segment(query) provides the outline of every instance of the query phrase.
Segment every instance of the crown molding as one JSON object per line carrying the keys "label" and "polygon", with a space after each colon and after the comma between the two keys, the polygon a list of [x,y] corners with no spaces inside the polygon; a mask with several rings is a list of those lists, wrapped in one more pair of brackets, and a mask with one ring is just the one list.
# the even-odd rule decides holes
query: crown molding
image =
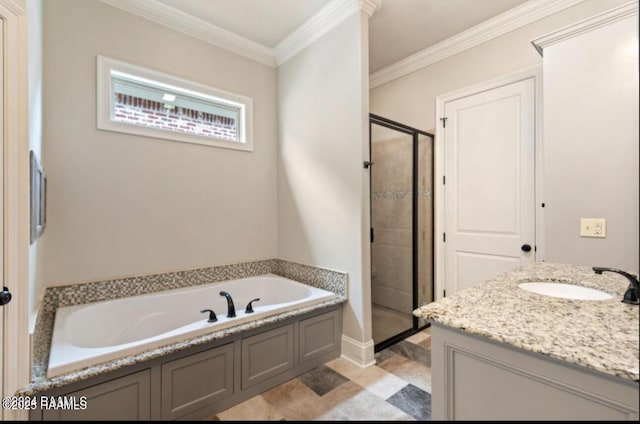
{"label": "crown molding", "polygon": [[474,47],[548,16],[578,4],[585,0],[531,0],[438,43],[384,68],[370,75],[370,88],[374,88],[411,73],[466,50]]}
{"label": "crown molding", "polygon": [[2,6],[8,10],[11,13],[18,16],[20,15],[24,15],[26,11],[26,0],[0,0],[0,6]]}
{"label": "crown molding", "polygon": [[101,0],[102,2],[212,44],[269,66],[275,67],[285,62],[328,32],[357,10],[362,10],[371,16],[381,7],[382,0],[333,0],[320,10],[284,39],[273,49],[240,36],[234,33],[185,13],[156,0]]}
{"label": "crown molding", "polygon": [[274,49],[276,61],[278,66],[284,63],[318,39],[330,31],[346,18],[359,9],[360,5],[358,0],[332,0],[309,19],[281,41]]}
{"label": "crown molding", "polygon": [[373,14],[382,7],[382,0],[359,0],[359,6],[369,17],[369,18],[374,15]]}
{"label": "crown molding", "polygon": [[533,45],[542,57],[544,48],[579,35],[619,21],[638,14],[638,4],[637,0],[633,0],[619,6],[578,22],[539,37],[531,41]]}
{"label": "crown molding", "polygon": [[156,0],[100,0],[105,3],[191,36],[197,38],[245,57],[272,67],[276,66],[275,58],[272,50],[267,47],[185,13],[164,4]]}

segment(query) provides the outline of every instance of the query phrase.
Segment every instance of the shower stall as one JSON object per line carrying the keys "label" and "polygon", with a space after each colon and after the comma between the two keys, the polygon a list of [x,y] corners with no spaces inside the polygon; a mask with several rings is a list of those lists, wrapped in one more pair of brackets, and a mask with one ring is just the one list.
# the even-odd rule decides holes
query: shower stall
{"label": "shower stall", "polygon": [[413,310],[433,301],[434,291],[433,256],[433,135],[370,113],[370,161],[364,164],[370,169],[371,223],[371,260],[372,326],[376,352],[401,340],[425,327],[427,322],[412,315]]}

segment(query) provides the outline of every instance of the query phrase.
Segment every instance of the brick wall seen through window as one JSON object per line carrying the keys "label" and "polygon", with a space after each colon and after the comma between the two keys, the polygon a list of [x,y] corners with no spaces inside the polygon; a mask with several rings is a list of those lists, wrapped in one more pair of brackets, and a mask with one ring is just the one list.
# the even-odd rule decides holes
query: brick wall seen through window
{"label": "brick wall seen through window", "polygon": [[177,106],[172,109],[166,109],[165,103],[141,98],[121,93],[115,93],[114,112],[114,121],[165,130],[182,132],[195,135],[234,141],[237,140],[237,124],[235,119]]}

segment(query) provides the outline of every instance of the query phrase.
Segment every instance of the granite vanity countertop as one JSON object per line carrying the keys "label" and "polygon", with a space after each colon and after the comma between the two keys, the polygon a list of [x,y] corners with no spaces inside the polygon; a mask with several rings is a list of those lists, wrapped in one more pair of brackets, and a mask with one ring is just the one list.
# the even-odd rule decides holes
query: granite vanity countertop
{"label": "granite vanity countertop", "polygon": [[[636,305],[630,305],[621,302],[624,293],[629,284],[628,280],[618,274],[606,272],[597,276],[590,267],[539,262],[502,274],[497,277],[415,310],[414,315],[441,325],[452,327],[483,337],[633,381],[639,381],[639,368],[640,364],[639,339],[640,308]],[[536,294],[519,288],[518,284],[527,281],[549,281],[568,284],[576,284],[604,291],[612,295],[612,299],[596,301],[564,299]]]}
{"label": "granite vanity countertop", "polygon": [[33,368],[32,382],[20,390],[16,395],[31,396],[47,390],[63,386],[75,382],[83,380],[128,366],[152,359],[168,355],[175,352],[223,338],[239,333],[281,321],[316,310],[346,302],[347,298],[337,294],[334,298],[325,302],[285,312],[210,333],[181,341],[117,359],[55,377],[47,378],[47,368],[48,352],[42,352],[39,365]]}

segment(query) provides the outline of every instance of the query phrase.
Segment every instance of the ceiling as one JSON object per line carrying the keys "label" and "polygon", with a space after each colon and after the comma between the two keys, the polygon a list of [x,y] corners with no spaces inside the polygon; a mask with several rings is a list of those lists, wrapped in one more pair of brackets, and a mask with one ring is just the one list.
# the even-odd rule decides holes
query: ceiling
{"label": "ceiling", "polygon": [[382,6],[371,18],[369,24],[369,57],[370,73],[375,72],[410,55],[422,50],[523,3],[528,0],[382,0]]}
{"label": "ceiling", "polygon": [[[382,5],[370,19],[369,30],[369,44],[370,72],[374,72],[469,28],[523,3],[528,0],[381,0]],[[328,4],[331,0],[157,0],[160,2],[259,44],[273,49],[292,32]]]}
{"label": "ceiling", "polygon": [[162,3],[199,18],[212,24],[270,48],[275,48],[279,42],[310,18],[331,0],[158,0]]}

